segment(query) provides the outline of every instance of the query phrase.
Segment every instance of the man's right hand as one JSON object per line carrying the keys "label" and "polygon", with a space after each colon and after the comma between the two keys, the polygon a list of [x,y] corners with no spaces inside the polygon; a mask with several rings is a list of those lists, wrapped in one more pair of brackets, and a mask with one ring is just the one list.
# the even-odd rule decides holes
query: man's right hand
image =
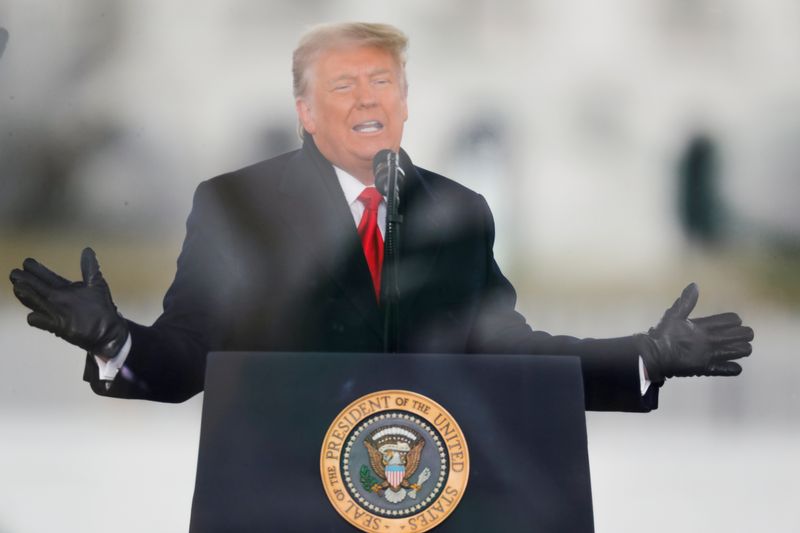
{"label": "man's right hand", "polygon": [[14,269],[10,275],[14,293],[21,302],[32,311],[27,317],[29,325],[51,332],[67,341],[103,358],[112,358],[119,352],[129,335],[127,323],[118,312],[112,300],[108,285],[102,275],[94,251],[90,248],[84,248],[81,257],[82,281],[72,282],[53,272],[32,258],[25,259],[22,270]]}

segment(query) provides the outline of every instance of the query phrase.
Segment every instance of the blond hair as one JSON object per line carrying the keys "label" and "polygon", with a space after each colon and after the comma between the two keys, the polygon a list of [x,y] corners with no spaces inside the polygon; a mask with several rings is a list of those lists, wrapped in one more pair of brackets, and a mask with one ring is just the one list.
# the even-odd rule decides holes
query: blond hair
{"label": "blond hair", "polygon": [[308,87],[310,68],[321,52],[341,46],[366,46],[378,48],[389,52],[401,68],[403,88],[407,90],[407,83],[405,75],[406,53],[409,38],[401,31],[392,25],[377,23],[346,22],[317,25],[308,30],[301,38],[293,54],[292,70],[293,74],[293,93],[295,98],[299,98],[305,95]]}

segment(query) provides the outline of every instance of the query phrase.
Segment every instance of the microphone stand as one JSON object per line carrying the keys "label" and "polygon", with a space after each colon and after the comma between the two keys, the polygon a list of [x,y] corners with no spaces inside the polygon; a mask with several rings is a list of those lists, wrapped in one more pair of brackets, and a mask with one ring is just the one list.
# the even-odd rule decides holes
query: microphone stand
{"label": "microphone stand", "polygon": [[[384,243],[384,255],[383,278],[381,300],[385,311],[384,332],[384,352],[389,353],[397,353],[399,348],[400,312],[399,258],[400,226],[403,221],[403,217],[400,213],[400,191],[404,174],[399,164],[397,153],[386,150],[379,153],[376,157],[376,166],[380,164],[385,166],[384,170],[387,174],[385,184],[385,191],[381,191],[383,183],[377,184],[380,192],[385,193],[387,204],[386,233]],[[382,158],[379,164],[378,157]]]}

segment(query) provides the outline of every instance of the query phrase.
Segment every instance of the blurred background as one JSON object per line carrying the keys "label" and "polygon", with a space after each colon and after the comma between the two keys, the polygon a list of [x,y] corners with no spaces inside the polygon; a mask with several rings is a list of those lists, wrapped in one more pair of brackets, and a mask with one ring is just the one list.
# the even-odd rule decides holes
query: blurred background
{"label": "blurred background", "polygon": [[[356,0],[328,1],[208,0],[191,4],[150,0],[5,0],[0,7],[0,24],[11,34],[0,67],[0,271],[8,272],[30,255],[67,277],[78,278],[80,249],[94,246],[121,312],[146,325],[158,317],[161,298],[172,278],[193,190],[200,181],[298,147],[291,87],[290,55],[300,34],[313,23],[340,20],[390,21],[409,34],[410,115],[403,143],[416,164],[454,178],[486,195],[497,219],[497,259],[519,291],[519,306],[535,328],[581,336],[617,336],[648,329],[689,281],[697,281],[702,292],[696,316],[735,309],[756,332],[754,351],[739,379],[674,379],[662,389],[661,407],[651,414],[587,413],[597,532],[800,531],[800,396],[800,364],[794,342],[800,324],[800,4],[793,0],[450,0],[383,3]],[[0,533],[71,531],[185,531],[188,527],[203,396],[177,406],[97,398],[81,380],[84,354],[56,338],[28,326],[7,282],[0,295]]]}

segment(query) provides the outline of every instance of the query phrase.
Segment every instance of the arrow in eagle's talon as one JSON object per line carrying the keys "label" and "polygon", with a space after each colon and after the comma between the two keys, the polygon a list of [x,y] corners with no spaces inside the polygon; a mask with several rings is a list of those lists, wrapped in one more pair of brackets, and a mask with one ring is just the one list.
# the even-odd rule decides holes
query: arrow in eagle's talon
{"label": "arrow in eagle's talon", "polygon": [[418,491],[422,486],[430,477],[431,473],[430,469],[427,467],[418,475],[417,482],[411,485],[411,491],[409,491],[408,496],[413,499],[415,499]]}

